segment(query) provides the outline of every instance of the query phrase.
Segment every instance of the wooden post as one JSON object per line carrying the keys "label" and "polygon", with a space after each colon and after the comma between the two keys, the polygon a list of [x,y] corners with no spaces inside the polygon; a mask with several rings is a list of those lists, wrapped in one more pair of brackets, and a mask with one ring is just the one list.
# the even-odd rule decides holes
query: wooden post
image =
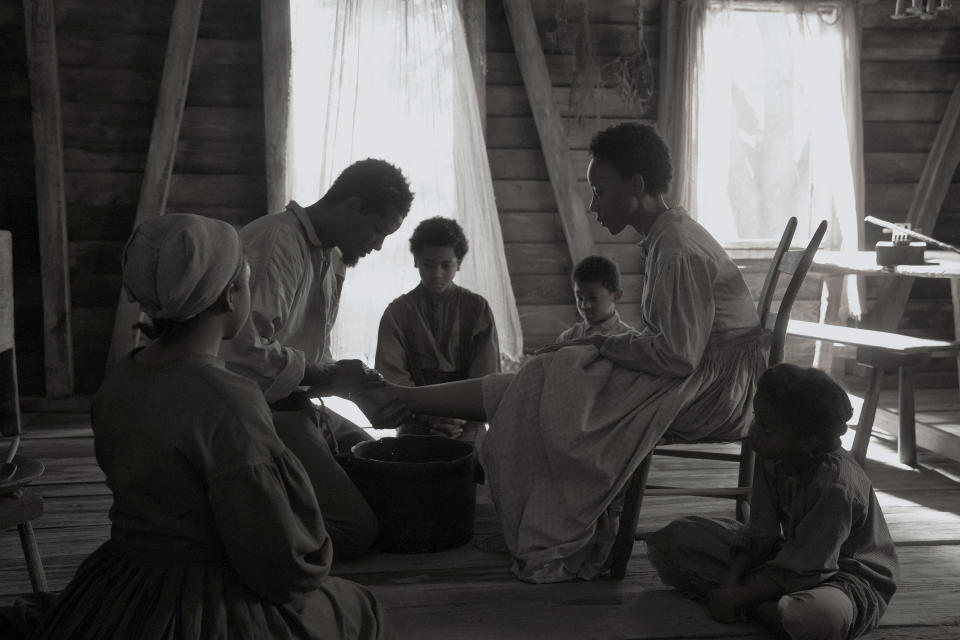
{"label": "wooden post", "polygon": [[[819,320],[820,324],[843,324],[840,318],[845,275],[828,275],[823,277],[821,288]],[[818,340],[815,344],[815,350],[812,365],[833,375],[834,356],[834,346],[832,342],[827,340]]]}
{"label": "wooden post", "polygon": [[[906,219],[912,226],[922,228],[928,235],[932,235],[939,213],[960,160],[960,80],[953,91],[915,191]],[[899,278],[887,278],[879,290],[878,299],[883,301],[871,315],[871,328],[888,331],[896,331],[910,294],[913,278],[903,277]]]}
{"label": "wooden post", "polygon": [[465,31],[466,42],[472,69],[482,129],[485,137],[486,133],[486,6],[485,0],[460,0],[460,11]]}
{"label": "wooden post", "polygon": [[[954,278],[950,279],[952,309],[953,313],[954,336],[954,340],[960,342],[960,279]],[[960,383],[960,354],[958,354],[957,361],[958,383]]]}
{"label": "wooden post", "polygon": [[560,116],[553,100],[552,84],[539,38],[532,8],[528,0],[504,0],[503,5],[527,94],[540,140],[552,188],[558,208],[562,227],[573,263],[595,252],[592,235],[586,214],[586,207],[577,190],[576,182],[569,171],[568,147]]}
{"label": "wooden post", "polygon": [[[177,0],[174,8],[167,44],[166,54],[140,196],[134,224],[135,229],[141,222],[164,213],[170,184],[201,14],[203,0]],[[117,308],[112,339],[107,359],[107,371],[138,344],[139,332],[133,327],[139,316],[139,306],[127,300],[125,293],[121,292]]]}
{"label": "wooden post", "polygon": [[62,128],[55,18],[53,0],[23,0],[28,69],[31,94],[38,224],[43,312],[45,391],[47,397],[58,398],[74,395],[74,378],[68,245],[64,181]]}
{"label": "wooden post", "polygon": [[680,13],[681,8],[675,0],[661,0],[660,56],[658,73],[660,81],[657,91],[657,129],[676,156],[678,137],[675,130],[683,124],[677,121],[677,115],[683,110],[673,107],[678,97],[674,95],[678,83],[674,81],[673,74],[679,73],[678,48]]}
{"label": "wooden post", "polygon": [[18,378],[17,374],[14,317],[15,313],[14,292],[12,235],[9,230],[0,230],[0,437],[12,437],[19,436],[21,432],[21,415],[20,411]]}
{"label": "wooden post", "polygon": [[283,211],[288,201],[286,160],[287,140],[289,119],[290,78],[292,45],[290,4],[289,0],[261,0],[261,11],[262,66],[264,98],[265,152],[266,156],[265,169],[267,196],[267,212],[271,213]]}

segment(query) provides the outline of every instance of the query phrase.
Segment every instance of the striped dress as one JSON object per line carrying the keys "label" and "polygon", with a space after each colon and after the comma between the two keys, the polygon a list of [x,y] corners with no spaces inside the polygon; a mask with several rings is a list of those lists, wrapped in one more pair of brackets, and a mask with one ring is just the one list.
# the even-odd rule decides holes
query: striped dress
{"label": "striped dress", "polygon": [[747,430],[755,384],[765,367],[770,336],[760,329],[756,307],[737,266],[707,231],[678,208],[661,214],[639,247],[645,266],[645,283],[641,301],[642,325],[634,332],[608,336],[600,346],[571,346],[532,358],[515,374],[499,374],[484,378],[483,395],[490,428],[480,456],[517,577],[530,582],[551,582],[594,577],[602,573],[618,525],[620,495],[634,470],[665,433],[684,439],[741,435]]}

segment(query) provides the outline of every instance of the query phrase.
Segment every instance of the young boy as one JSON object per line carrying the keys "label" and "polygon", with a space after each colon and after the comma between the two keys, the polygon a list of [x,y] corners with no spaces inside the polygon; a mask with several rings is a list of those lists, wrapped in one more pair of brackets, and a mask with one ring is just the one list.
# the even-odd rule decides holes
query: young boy
{"label": "young boy", "polygon": [[[453,283],[468,248],[468,242],[459,224],[450,218],[434,217],[420,223],[411,235],[410,248],[422,281],[416,288],[392,301],[383,314],[379,328],[375,367],[388,381],[405,386],[420,386],[480,377],[500,371],[500,363],[497,333],[491,308],[483,297]],[[401,434],[435,434],[463,440],[478,445],[485,423],[421,414],[398,429]]]}
{"label": "young boy", "polygon": [[559,343],[591,335],[611,335],[633,331],[632,327],[622,322],[615,306],[622,296],[618,266],[610,259],[600,256],[588,256],[580,261],[575,267],[571,275],[577,308],[583,320],[566,329],[555,341]]}
{"label": "young boy", "polygon": [[760,378],[754,401],[755,418],[748,435],[761,463],[754,484],[750,521],[745,526],[729,519],[681,518],[647,538],[650,561],[666,584],[705,598],[712,617],[722,623],[749,616],[794,638],[848,639],[862,635],[877,625],[896,588],[899,572],[896,552],[869,478],[839,442],[853,411],[846,393],[823,371],[784,363],[767,370]]}

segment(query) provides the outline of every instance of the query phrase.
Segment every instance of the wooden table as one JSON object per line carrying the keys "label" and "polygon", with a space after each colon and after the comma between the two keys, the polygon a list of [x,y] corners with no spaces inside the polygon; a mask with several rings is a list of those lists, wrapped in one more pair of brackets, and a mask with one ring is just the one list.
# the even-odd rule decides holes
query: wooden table
{"label": "wooden table", "polygon": [[[876,255],[874,251],[818,251],[815,255],[809,273],[825,275],[826,304],[821,306],[820,321],[829,324],[843,324],[840,315],[844,275],[855,275],[891,277],[901,276],[948,279],[950,283],[954,326],[954,339],[960,340],[960,254],[949,251],[926,250],[925,255],[926,263],[922,265],[900,265],[893,267],[884,267],[876,264]],[[815,358],[816,364],[828,372],[832,363],[832,348],[828,345],[820,345]],[[882,330],[886,327],[867,327]]]}
{"label": "wooden table", "polygon": [[[825,299],[821,305],[820,322],[824,324],[845,324],[840,317],[841,302],[843,293],[844,275],[856,275],[890,277],[912,277],[950,279],[954,332],[954,339],[960,342],[960,254],[948,251],[937,251],[927,250],[925,254],[926,263],[921,265],[899,265],[892,267],[884,267],[876,264],[875,251],[846,252],[834,251],[817,251],[809,272],[824,275]],[[819,340],[814,357],[814,365],[830,372],[833,364],[833,343]],[[957,355],[958,379],[960,381],[960,355]],[[902,398],[904,381],[900,381]],[[885,329],[885,327],[865,327],[873,329]],[[911,458],[915,461],[915,447]],[[903,410],[901,406],[901,423],[903,420]]]}

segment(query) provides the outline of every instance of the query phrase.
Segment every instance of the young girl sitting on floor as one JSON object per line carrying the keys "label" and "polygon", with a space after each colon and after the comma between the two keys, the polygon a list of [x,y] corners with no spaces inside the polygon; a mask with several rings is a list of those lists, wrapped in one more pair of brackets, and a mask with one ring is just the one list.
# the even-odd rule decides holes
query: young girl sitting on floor
{"label": "young girl sitting on floor", "polygon": [[843,639],[856,637],[876,627],[896,588],[899,570],[895,549],[869,478],[839,442],[853,411],[845,391],[823,371],[784,363],[767,370],[760,378],[754,401],[755,418],[748,435],[761,463],[754,483],[750,521],[745,525],[726,519],[682,518],[647,537],[649,557],[664,583],[706,599],[712,618],[727,623],[748,615],[797,639]]}

